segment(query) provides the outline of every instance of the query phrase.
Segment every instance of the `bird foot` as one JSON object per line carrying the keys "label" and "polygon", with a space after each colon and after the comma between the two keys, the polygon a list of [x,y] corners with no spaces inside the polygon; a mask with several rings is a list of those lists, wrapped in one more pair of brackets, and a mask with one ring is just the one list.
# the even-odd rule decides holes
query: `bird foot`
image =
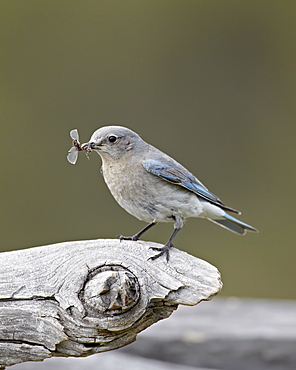
{"label": "bird foot", "polygon": [[154,260],[160,257],[165,254],[167,262],[169,262],[169,252],[170,248],[174,245],[170,244],[166,244],[162,247],[150,247],[150,249],[161,252],[149,258],[148,260]]}
{"label": "bird foot", "polygon": [[115,237],[120,239],[120,241],[124,240],[128,240],[137,241],[139,238],[137,234],[132,236],[124,236],[120,234],[121,235],[118,235]]}

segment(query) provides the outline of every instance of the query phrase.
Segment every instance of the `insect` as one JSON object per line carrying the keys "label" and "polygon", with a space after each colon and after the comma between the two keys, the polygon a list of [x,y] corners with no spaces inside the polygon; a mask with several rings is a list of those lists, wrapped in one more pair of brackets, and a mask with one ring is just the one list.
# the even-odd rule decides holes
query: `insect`
{"label": "insect", "polygon": [[67,159],[71,164],[75,164],[77,162],[78,156],[78,152],[83,150],[85,151],[88,158],[88,153],[92,152],[91,151],[91,149],[89,145],[80,144],[78,130],[76,129],[74,129],[70,131],[70,136],[72,139],[72,146],[68,152]]}

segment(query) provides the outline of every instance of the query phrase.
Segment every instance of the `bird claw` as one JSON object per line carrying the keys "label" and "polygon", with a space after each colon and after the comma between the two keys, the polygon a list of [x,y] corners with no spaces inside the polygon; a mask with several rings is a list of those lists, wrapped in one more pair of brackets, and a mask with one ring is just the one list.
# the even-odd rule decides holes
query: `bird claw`
{"label": "bird claw", "polygon": [[162,247],[150,247],[150,249],[155,250],[161,252],[149,258],[148,260],[155,260],[165,254],[167,262],[169,262],[169,253],[170,247],[173,245],[165,245]]}
{"label": "bird claw", "polygon": [[137,235],[131,236],[124,236],[120,234],[115,237],[120,239],[120,241],[124,240],[128,240],[137,241],[139,239]]}

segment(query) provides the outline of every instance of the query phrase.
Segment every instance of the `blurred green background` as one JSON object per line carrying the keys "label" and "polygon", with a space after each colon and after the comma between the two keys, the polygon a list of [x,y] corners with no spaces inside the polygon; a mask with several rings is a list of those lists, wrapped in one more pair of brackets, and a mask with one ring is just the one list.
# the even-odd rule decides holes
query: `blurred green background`
{"label": "blurred green background", "polygon": [[[136,131],[146,140],[181,162],[227,204],[242,211],[241,219],[259,229],[260,233],[239,237],[205,220],[191,218],[175,240],[175,246],[212,263],[221,271],[224,284],[222,295],[280,298],[296,298],[295,283],[295,169],[296,67],[295,62],[296,42],[295,1],[255,1],[141,0],[129,1],[22,0],[0,2],[1,66],[1,185],[1,250],[5,251],[70,240],[114,237],[118,234],[131,235],[145,225],[128,214],[116,204],[99,173],[100,159],[94,152],[89,160],[82,154],[74,167],[65,160],[70,145],[69,130],[78,128],[82,142],[87,141],[96,129],[105,125],[124,125]],[[144,239],[165,243],[172,231],[172,224],[161,224],[146,233]]]}

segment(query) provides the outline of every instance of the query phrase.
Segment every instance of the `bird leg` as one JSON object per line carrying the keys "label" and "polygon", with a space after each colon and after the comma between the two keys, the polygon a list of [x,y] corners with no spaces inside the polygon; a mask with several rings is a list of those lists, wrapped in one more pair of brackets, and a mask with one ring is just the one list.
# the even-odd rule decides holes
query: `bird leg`
{"label": "bird leg", "polygon": [[119,238],[121,242],[121,240],[130,240],[135,241],[139,240],[140,236],[146,231],[152,227],[152,226],[156,224],[156,222],[152,221],[154,222],[152,222],[146,226],[141,230],[139,232],[132,236],[125,236],[121,235],[121,234],[116,236],[116,238]]}
{"label": "bird leg", "polygon": [[162,247],[150,247],[150,249],[152,249],[161,252],[157,254],[149,258],[149,259],[154,260],[165,254],[167,262],[169,261],[169,251],[173,244],[172,242],[178,232],[179,232],[183,225],[183,221],[181,217],[179,216],[173,216],[173,218],[175,221],[174,226],[174,230],[171,236],[166,244]]}
{"label": "bird leg", "polygon": [[168,263],[169,259],[169,251],[173,244],[172,242],[174,238],[178,232],[181,228],[175,228],[174,231],[169,240],[163,247],[151,247],[149,248],[158,251],[160,251],[161,252],[157,254],[149,258],[149,259],[154,260],[163,255],[164,254],[166,254],[166,259]]}

